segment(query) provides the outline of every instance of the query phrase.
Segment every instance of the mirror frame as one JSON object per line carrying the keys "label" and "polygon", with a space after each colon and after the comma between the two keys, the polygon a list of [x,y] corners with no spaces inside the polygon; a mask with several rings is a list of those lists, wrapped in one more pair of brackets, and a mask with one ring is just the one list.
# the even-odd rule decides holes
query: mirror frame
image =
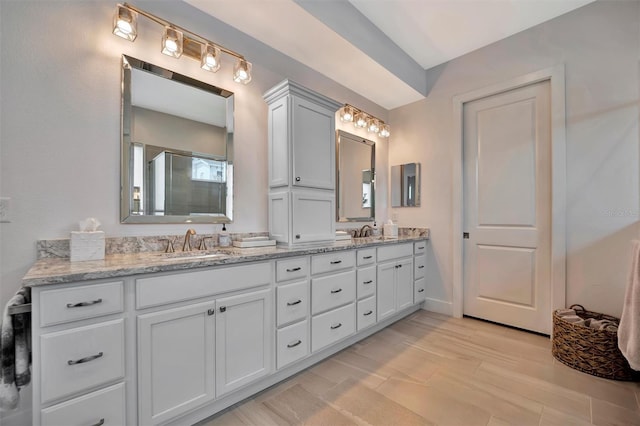
{"label": "mirror frame", "polygon": [[[376,185],[375,162],[375,142],[370,140],[342,130],[337,130],[336,133],[336,214],[336,221],[341,223],[352,222],[370,222],[375,220],[375,199]],[[371,148],[371,165],[370,169],[372,174],[371,207],[371,215],[368,217],[345,217],[341,219],[340,212],[340,143],[342,139],[347,139],[359,143],[363,143]]]}
{"label": "mirror frame", "polygon": [[131,68],[135,68],[179,83],[189,85],[220,96],[226,98],[227,124],[231,119],[231,126],[233,130],[234,93],[226,90],[127,55],[122,55],[121,78],[121,162],[120,169],[121,173],[120,192],[120,222],[126,224],[206,223],[231,223],[233,218],[234,194],[233,144],[234,134],[227,125],[226,142],[227,184],[228,210],[225,214],[197,215],[169,215],[165,216],[147,215],[134,215],[130,214],[132,207],[131,202],[133,190],[132,176],[133,167],[130,156],[131,138]]}

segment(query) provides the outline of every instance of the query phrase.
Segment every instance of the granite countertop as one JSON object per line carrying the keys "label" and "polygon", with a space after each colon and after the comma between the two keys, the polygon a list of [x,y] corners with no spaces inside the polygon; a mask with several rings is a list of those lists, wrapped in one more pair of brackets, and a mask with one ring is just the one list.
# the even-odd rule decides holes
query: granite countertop
{"label": "granite countertop", "polygon": [[24,277],[22,282],[23,286],[35,286],[128,276],[147,273],[176,271],[215,266],[314,254],[369,247],[374,247],[428,239],[426,236],[415,237],[402,236],[392,239],[377,237],[360,238],[311,247],[291,248],[274,247],[252,248],[216,248],[215,250],[171,253],[153,252],[114,254],[107,255],[104,260],[72,262],[67,258],[43,258],[37,261]]}

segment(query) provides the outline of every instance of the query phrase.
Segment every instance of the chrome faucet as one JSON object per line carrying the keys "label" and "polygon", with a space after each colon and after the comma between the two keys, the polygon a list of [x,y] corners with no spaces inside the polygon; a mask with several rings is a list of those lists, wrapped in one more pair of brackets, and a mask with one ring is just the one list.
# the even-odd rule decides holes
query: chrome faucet
{"label": "chrome faucet", "polygon": [[197,234],[195,230],[190,228],[186,232],[183,247],[183,251],[184,251],[188,252],[192,250],[190,241],[190,237]]}

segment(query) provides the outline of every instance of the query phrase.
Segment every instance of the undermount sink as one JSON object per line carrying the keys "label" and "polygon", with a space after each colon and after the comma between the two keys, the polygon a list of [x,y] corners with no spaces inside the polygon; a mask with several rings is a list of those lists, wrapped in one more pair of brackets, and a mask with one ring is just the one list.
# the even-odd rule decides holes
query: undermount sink
{"label": "undermount sink", "polygon": [[170,261],[180,259],[185,259],[189,260],[194,259],[208,259],[227,256],[228,255],[224,253],[220,253],[202,252],[195,251],[193,252],[185,252],[163,253],[162,261]]}

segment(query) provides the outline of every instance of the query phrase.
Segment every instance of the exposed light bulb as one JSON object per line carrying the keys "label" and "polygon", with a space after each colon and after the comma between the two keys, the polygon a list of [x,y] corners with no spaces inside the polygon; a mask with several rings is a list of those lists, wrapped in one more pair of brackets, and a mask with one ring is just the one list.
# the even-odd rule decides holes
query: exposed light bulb
{"label": "exposed light bulb", "polygon": [[354,114],[353,109],[349,106],[345,105],[342,109],[340,114],[340,118],[342,122],[352,122],[354,119]]}
{"label": "exposed light bulb", "polygon": [[208,44],[202,46],[201,61],[201,68],[209,71],[214,72],[218,71],[221,65],[220,62],[220,50],[218,47]]}
{"label": "exposed light bulb", "polygon": [[170,27],[165,27],[165,31],[162,40],[162,53],[166,55],[171,56],[175,58],[179,58],[182,54],[183,50],[183,34],[182,32]]}
{"label": "exposed light bulb", "polygon": [[251,74],[252,64],[243,59],[239,59],[234,67],[234,71],[233,78],[236,83],[248,84],[251,80]]}
{"label": "exposed light bulb", "polygon": [[364,113],[360,112],[355,115],[354,124],[357,127],[361,128],[365,128],[367,125],[367,119]]}
{"label": "exposed light bulb", "polygon": [[378,120],[374,118],[370,118],[368,122],[368,126],[367,128],[368,132],[377,133],[379,130]]}
{"label": "exposed light bulb", "polygon": [[390,126],[386,124],[382,124],[381,127],[380,131],[378,135],[379,136],[384,138],[388,138],[390,135]]}
{"label": "exposed light bulb", "polygon": [[137,13],[124,6],[119,4],[114,16],[113,34],[130,41],[134,41],[137,36]]}

